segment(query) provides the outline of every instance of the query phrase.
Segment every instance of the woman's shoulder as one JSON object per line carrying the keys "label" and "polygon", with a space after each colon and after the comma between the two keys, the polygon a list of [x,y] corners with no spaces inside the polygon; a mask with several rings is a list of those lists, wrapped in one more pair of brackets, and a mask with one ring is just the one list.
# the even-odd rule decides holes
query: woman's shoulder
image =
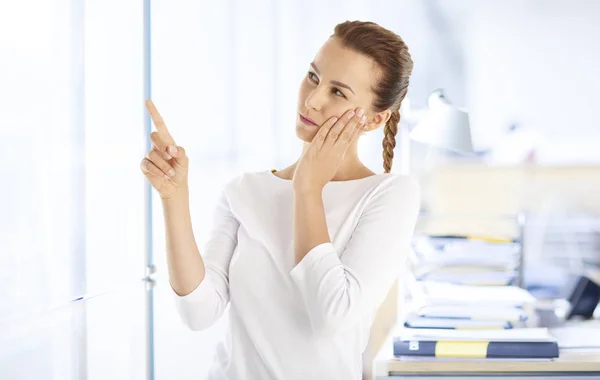
{"label": "woman's shoulder", "polygon": [[225,184],[223,189],[227,192],[235,191],[250,192],[254,190],[259,190],[266,185],[271,186],[279,182],[285,182],[285,180],[278,178],[270,170],[254,171],[246,171],[233,175]]}
{"label": "woman's shoulder", "polygon": [[421,198],[421,189],[417,180],[413,177],[408,175],[392,173],[387,173],[380,175],[384,178],[376,184],[373,194],[373,201],[387,203],[405,204],[407,202],[411,203],[415,202],[419,203]]}
{"label": "woman's shoulder", "polygon": [[[420,194],[420,187],[417,181],[414,177],[408,175],[393,173],[371,173],[373,174],[352,180],[332,182],[328,184],[339,190],[345,187],[356,189],[356,185],[363,184],[372,189],[374,193],[382,193],[399,194],[399,192],[405,196],[409,196],[412,194]],[[225,184],[225,191],[241,191],[245,193],[250,193],[254,191],[263,191],[265,186],[272,190],[279,188],[288,188],[291,184],[291,180],[286,178],[285,173],[281,174],[281,172],[274,169],[268,169],[260,171],[246,171],[235,175]]]}
{"label": "woman's shoulder", "polygon": [[388,181],[390,186],[407,188],[413,190],[419,190],[420,188],[419,184],[415,177],[409,175],[392,173],[388,173]]}

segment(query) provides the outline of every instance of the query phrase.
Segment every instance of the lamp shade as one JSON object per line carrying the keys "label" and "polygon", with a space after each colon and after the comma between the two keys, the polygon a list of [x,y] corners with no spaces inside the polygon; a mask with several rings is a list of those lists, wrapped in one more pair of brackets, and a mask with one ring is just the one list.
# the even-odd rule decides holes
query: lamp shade
{"label": "lamp shade", "polygon": [[428,100],[429,110],[419,123],[413,129],[410,134],[411,139],[419,142],[455,152],[468,154],[473,152],[472,140],[471,136],[469,118],[467,113],[451,105],[444,97],[442,92],[438,90],[431,95]]}

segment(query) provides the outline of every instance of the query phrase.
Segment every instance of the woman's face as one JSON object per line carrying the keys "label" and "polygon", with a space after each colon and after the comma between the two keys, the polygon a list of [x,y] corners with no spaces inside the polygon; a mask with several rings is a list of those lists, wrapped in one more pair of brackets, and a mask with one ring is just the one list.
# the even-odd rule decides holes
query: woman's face
{"label": "woman's face", "polygon": [[[377,78],[377,73],[374,61],[363,55],[342,46],[338,39],[330,38],[321,48],[308,68],[299,90],[296,131],[297,137],[306,142],[311,142],[321,125],[333,116],[340,117],[349,109],[363,108],[367,116],[367,123],[375,125],[384,121],[380,119],[386,115],[376,115],[371,107],[373,96],[371,88],[375,85]],[[312,125],[303,118],[307,118],[313,121],[317,125]]]}

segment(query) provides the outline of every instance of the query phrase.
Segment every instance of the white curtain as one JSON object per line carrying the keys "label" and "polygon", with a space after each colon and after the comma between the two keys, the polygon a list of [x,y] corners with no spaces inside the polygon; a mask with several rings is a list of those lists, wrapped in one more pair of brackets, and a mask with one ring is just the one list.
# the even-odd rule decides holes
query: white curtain
{"label": "white curtain", "polygon": [[[144,179],[139,171],[139,162],[143,156],[146,136],[142,122],[142,4],[135,2],[88,2],[77,0],[0,1],[0,138],[3,142],[0,157],[0,378],[14,379],[27,378],[67,380],[84,378],[142,379],[145,375],[144,304],[142,278],[144,271]],[[80,297],[91,298],[87,301],[70,302]],[[106,299],[98,295],[112,291]]]}
{"label": "white curtain", "polygon": [[[28,312],[53,303],[66,300],[84,290],[84,282],[77,272],[68,269],[82,264],[81,251],[84,245],[83,183],[84,153],[83,118],[83,71],[82,8],[70,1],[54,1],[52,5],[45,1],[11,2],[10,11],[0,9],[0,112],[2,119],[0,137],[4,143],[0,153],[1,161],[0,228],[1,260],[0,315],[6,316],[13,312]],[[31,13],[31,7],[37,7],[39,12]]]}
{"label": "white curtain", "polygon": [[0,2],[0,138],[2,145],[0,155],[0,378],[36,378],[44,372],[50,378],[75,379],[80,373],[81,340],[70,332],[70,327],[81,322],[81,310],[56,307],[85,292],[86,282],[82,269],[85,265],[85,159],[83,86],[84,82],[83,3],[76,1],[61,0],[49,1]]}
{"label": "white curtain", "polygon": [[[143,87],[143,1],[85,1],[85,147],[86,173],[85,177],[86,205],[86,264],[85,271],[88,295],[105,294],[87,302],[86,324],[85,328],[87,356],[86,361],[88,379],[144,379],[146,375],[146,345],[145,290],[141,280],[145,273],[144,267],[146,250],[144,189],[147,185],[138,165],[145,154],[147,134],[143,121],[144,110]],[[164,248],[158,246],[160,256]]]}

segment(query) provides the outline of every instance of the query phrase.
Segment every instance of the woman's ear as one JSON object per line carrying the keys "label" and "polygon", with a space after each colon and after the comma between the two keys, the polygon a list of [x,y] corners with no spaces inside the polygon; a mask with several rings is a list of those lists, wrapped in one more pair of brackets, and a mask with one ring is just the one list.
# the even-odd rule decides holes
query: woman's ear
{"label": "woman's ear", "polygon": [[391,112],[388,108],[387,110],[379,112],[371,116],[369,120],[366,125],[367,128],[366,131],[371,131],[385,125],[390,118],[391,116]]}

